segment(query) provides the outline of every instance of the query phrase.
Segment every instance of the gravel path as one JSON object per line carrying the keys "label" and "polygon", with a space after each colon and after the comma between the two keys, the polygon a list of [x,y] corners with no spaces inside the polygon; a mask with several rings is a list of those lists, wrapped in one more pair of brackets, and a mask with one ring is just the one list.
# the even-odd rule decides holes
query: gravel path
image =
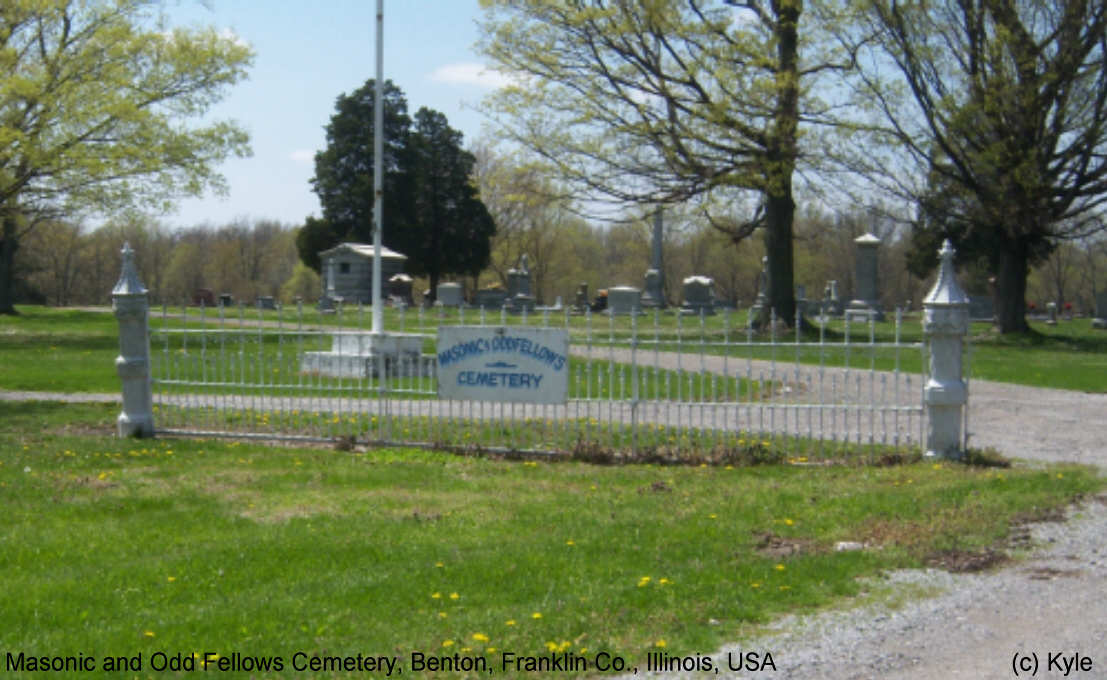
{"label": "gravel path", "polygon": [[[987,680],[993,678],[1107,678],[1107,504],[1102,496],[1072,510],[1069,522],[1037,524],[1030,529],[1031,548],[1025,558],[1008,567],[983,574],[951,574],[935,570],[895,572],[882,585],[911,595],[922,591],[939,593],[928,598],[911,597],[901,608],[878,604],[778,620],[765,636],[714,652],[721,677],[747,678],[772,677],[796,680],[946,678]],[[1107,394],[1091,394],[972,381],[969,428],[974,446],[993,446],[1009,456],[1036,461],[1071,461],[1097,465],[1107,471]],[[777,670],[758,673],[732,673],[726,670],[727,653],[747,651],[771,651]],[[78,395],[0,391],[0,400],[49,399],[80,401],[119,401],[118,394]],[[1036,674],[1016,664],[1032,664],[1037,657]]]}

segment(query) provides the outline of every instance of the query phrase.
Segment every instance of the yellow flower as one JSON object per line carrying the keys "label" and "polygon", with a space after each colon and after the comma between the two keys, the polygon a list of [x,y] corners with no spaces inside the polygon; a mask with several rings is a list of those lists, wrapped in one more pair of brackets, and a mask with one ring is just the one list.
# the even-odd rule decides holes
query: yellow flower
{"label": "yellow flower", "polygon": [[486,635],[482,633],[475,633],[471,636],[474,641],[485,643],[489,642],[490,638]]}
{"label": "yellow flower", "polygon": [[516,621],[513,619],[511,619],[507,621],[506,620],[505,625],[509,626],[513,626],[516,625]]}
{"label": "yellow flower", "polygon": [[441,594],[438,592],[436,592],[431,595],[432,600],[433,599],[439,599],[441,598]]}
{"label": "yellow flower", "polygon": [[784,571],[786,568],[784,564],[776,564],[774,567],[775,570],[780,571]]}
{"label": "yellow flower", "polygon": [[639,579],[638,583],[638,587],[643,587],[647,585],[651,580],[651,576],[644,576]]}
{"label": "yellow flower", "polygon": [[444,567],[444,563],[440,562],[436,562],[435,567],[438,568],[442,568]]}
{"label": "yellow flower", "polygon": [[447,639],[442,642],[442,647],[450,647],[454,645],[455,644],[453,640],[451,639]]}
{"label": "yellow flower", "polygon": [[142,634],[146,637],[151,638],[155,637],[155,633],[151,631],[147,630]]}
{"label": "yellow flower", "polygon": [[794,525],[794,520],[790,518],[786,518],[785,517],[784,522],[787,526],[791,526]]}
{"label": "yellow flower", "polygon": [[456,592],[451,592],[449,596],[450,600],[456,600],[460,597],[458,593]]}
{"label": "yellow flower", "polygon": [[662,648],[666,647],[667,645],[666,641],[663,639],[658,639],[654,644],[655,647]]}
{"label": "yellow flower", "polygon": [[1063,478],[1063,474],[1061,473],[1057,473],[1056,476],[1057,479],[1061,479]]}
{"label": "yellow flower", "polygon": [[531,616],[532,619],[541,619],[543,615],[539,612],[533,612]]}
{"label": "yellow flower", "polygon": [[438,617],[442,619],[448,618],[446,612],[440,612],[442,611],[438,612]]}
{"label": "yellow flower", "polygon": [[167,579],[168,582],[172,582],[176,581],[176,577],[174,576],[168,576]]}
{"label": "yellow flower", "polygon": [[668,585],[672,583],[672,581],[667,578],[661,578],[658,583],[662,586]]}
{"label": "yellow flower", "polygon": [[487,647],[485,651],[490,654],[494,653],[498,650],[494,647]]}
{"label": "yellow flower", "polygon": [[571,546],[575,545],[575,542],[571,539],[570,539],[566,541],[566,545]]}
{"label": "yellow flower", "polygon": [[717,519],[717,514],[713,513],[712,513],[707,516],[711,519]]}
{"label": "yellow flower", "polygon": [[761,587],[761,583],[759,582],[752,582],[750,587],[756,589]]}

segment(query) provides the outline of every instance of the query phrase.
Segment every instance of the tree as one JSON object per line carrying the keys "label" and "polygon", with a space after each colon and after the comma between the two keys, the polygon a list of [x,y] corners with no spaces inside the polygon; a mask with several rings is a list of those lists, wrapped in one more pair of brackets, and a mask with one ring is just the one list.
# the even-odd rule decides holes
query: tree
{"label": "tree", "polygon": [[[374,156],[373,152],[375,81],[371,79],[350,95],[342,94],[336,100],[335,111],[326,127],[326,148],[315,155],[315,173],[311,180],[312,188],[318,196],[323,210],[323,222],[309,217],[306,225],[316,236],[310,240],[325,243],[324,250],[345,239],[372,242]],[[405,227],[411,194],[408,182],[409,133],[412,121],[407,112],[407,103],[402,91],[387,79],[383,84],[383,187],[384,239],[387,247],[394,247],[396,233]],[[318,251],[306,253],[300,251],[303,261],[319,272]],[[327,231],[333,236],[324,241]]]}
{"label": "tree", "polygon": [[19,240],[43,220],[89,211],[110,212],[137,205],[166,207],[178,195],[198,195],[208,188],[223,190],[225,181],[213,169],[229,155],[248,155],[248,134],[230,122],[213,122],[197,127],[185,127],[183,120],[200,115],[221,98],[226,87],[242,79],[253,55],[249,48],[212,30],[162,29],[151,15],[156,3],[145,0],[27,0],[3,3],[0,12],[0,109],[0,313],[14,313],[15,255]]}
{"label": "tree", "polygon": [[568,181],[596,196],[619,202],[651,205],[701,200],[705,205],[732,204],[735,192],[755,192],[760,204],[752,216],[739,220],[709,214],[713,225],[737,243],[761,226],[769,259],[770,303],[780,319],[795,319],[792,233],[795,210],[793,183],[798,164],[815,167],[821,127],[835,125],[834,109],[815,94],[827,80],[853,67],[853,52],[832,41],[828,31],[844,19],[836,13],[845,4],[812,0],[650,0],[595,0],[567,3],[550,0],[483,0],[486,10],[481,47],[498,69],[520,79],[491,98],[489,106],[505,124],[505,135],[544,157]]}
{"label": "tree", "polygon": [[[444,114],[422,107],[411,120],[406,113],[407,105],[402,92],[390,82],[384,82],[383,224],[382,243],[408,256],[407,267],[410,273],[429,277],[432,297],[440,278],[446,275],[476,275],[488,263],[490,242],[496,227],[484,205],[480,202],[471,179],[475,158],[462,148],[462,134],[450,127]],[[309,221],[296,237],[302,260],[318,271],[318,250],[336,244],[343,238],[372,241],[373,175],[373,111],[375,84],[371,79],[351,96],[341,95],[327,129],[327,148],[316,155],[316,170],[312,183],[323,207],[323,220]]]}
{"label": "tree", "polygon": [[[997,281],[997,316],[1001,333],[1027,331],[1025,316],[1027,276],[1031,263],[1043,260],[1058,241],[1078,237],[1103,227],[1095,218],[1107,195],[1107,4],[1089,0],[939,0],[907,2],[868,0],[870,27],[879,37],[881,48],[865,78],[865,89],[883,116],[880,133],[907,156],[907,166],[870,153],[857,165],[895,193],[919,203],[921,222],[929,222],[933,230],[959,235],[975,257],[991,252]],[[890,82],[880,70],[893,70],[902,80],[902,87]],[[915,182],[888,173],[909,173],[914,169]],[[899,105],[906,92],[910,107]]]}
{"label": "tree", "polygon": [[396,242],[400,250],[409,256],[408,269],[411,274],[428,277],[432,298],[442,275],[449,274],[476,276],[489,262],[491,242],[496,227],[472,180],[475,157],[461,147],[462,134],[449,126],[444,115],[424,107],[417,111],[411,137],[410,184],[414,191],[408,228],[397,234]]}

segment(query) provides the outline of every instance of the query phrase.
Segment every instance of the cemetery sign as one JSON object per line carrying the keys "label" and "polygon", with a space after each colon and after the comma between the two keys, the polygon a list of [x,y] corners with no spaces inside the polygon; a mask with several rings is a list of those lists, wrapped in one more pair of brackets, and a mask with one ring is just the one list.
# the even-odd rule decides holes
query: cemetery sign
{"label": "cemetery sign", "polygon": [[561,329],[518,327],[458,326],[438,328],[437,340],[438,396],[443,399],[550,404],[564,404],[567,400],[569,364],[567,330]]}

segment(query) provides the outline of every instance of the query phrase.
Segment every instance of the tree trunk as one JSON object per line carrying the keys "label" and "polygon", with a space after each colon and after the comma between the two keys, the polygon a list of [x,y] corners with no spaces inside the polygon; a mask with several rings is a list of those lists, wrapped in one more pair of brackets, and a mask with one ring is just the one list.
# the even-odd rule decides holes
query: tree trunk
{"label": "tree trunk", "polygon": [[15,287],[14,257],[17,246],[16,226],[14,218],[5,215],[2,220],[2,233],[0,233],[0,314],[13,315],[17,313],[14,307]]}
{"label": "tree trunk", "polygon": [[783,195],[770,195],[766,197],[766,223],[764,235],[764,242],[768,263],[768,305],[775,313],[777,319],[791,326],[795,320],[794,272],[793,251],[793,226],[795,206],[790,190]]}
{"label": "tree trunk", "polygon": [[439,274],[436,270],[435,272],[428,272],[429,286],[428,296],[429,302],[433,304],[437,299],[437,289],[440,278]]}
{"label": "tree trunk", "polygon": [[1024,238],[1008,238],[1002,240],[999,247],[998,270],[996,278],[996,315],[1000,334],[1016,333],[1028,331],[1029,327],[1026,320],[1026,291],[1028,271],[1029,249]]}

